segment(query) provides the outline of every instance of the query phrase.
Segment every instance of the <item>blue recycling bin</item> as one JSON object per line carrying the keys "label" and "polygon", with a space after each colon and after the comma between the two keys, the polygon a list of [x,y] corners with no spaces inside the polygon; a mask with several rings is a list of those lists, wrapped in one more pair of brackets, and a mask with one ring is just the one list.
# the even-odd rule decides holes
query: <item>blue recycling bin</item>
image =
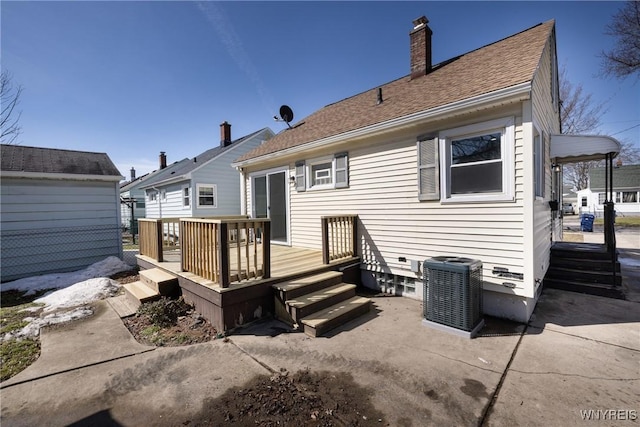
{"label": "blue recycling bin", "polygon": [[588,232],[593,232],[593,225],[595,217],[593,214],[582,214],[581,217],[581,231]]}

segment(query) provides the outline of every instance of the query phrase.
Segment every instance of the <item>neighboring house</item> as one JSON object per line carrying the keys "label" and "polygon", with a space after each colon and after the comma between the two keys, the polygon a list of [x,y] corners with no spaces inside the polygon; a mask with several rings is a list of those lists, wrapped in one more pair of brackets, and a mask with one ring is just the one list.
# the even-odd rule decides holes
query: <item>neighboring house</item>
{"label": "neighboring house", "polygon": [[139,177],[135,177],[135,168],[131,169],[130,181],[120,184],[121,210],[121,220],[123,228],[130,230],[133,229],[133,233],[137,234],[138,219],[146,217],[145,201],[146,197],[145,191],[140,188],[150,179],[160,179],[168,177],[174,169],[190,160],[186,158],[169,165],[167,165],[167,158],[165,152],[160,152],[158,169]]}
{"label": "neighboring house", "polygon": [[[612,169],[613,185],[613,201],[615,205],[616,214],[620,216],[635,216],[640,215],[640,165],[628,165],[624,166],[620,165]],[[605,182],[606,168],[602,167],[597,168],[592,168],[589,172],[589,188],[578,191],[578,204],[580,213],[590,213],[600,217],[604,214],[604,203],[606,199],[605,186]]]}
{"label": "neighboring house", "polygon": [[[562,197],[563,205],[571,205],[571,214],[575,214],[578,212],[577,203],[577,194],[574,187],[569,185],[563,185],[563,193]],[[565,213],[567,212],[562,212]]]}
{"label": "neighboring house", "polygon": [[1,145],[1,199],[0,210],[1,280],[5,281],[40,274],[78,270],[109,256],[123,257],[120,227],[119,181],[123,178],[110,159],[108,154],[13,145]]}
{"label": "neighboring house", "polygon": [[434,256],[451,255],[477,259],[483,262],[484,313],[526,322],[534,309],[548,265],[552,240],[562,238],[561,216],[550,208],[550,201],[561,202],[560,167],[552,169],[550,150],[560,129],[558,79],[554,20],[540,24],[512,36],[432,66],[430,29],[424,17],[415,21],[410,36],[410,75],[323,107],[234,162],[245,182],[243,213],[271,218],[272,241],[287,245],[312,248],[321,248],[321,215],[358,214],[357,234],[362,284],[424,300],[422,262]]}
{"label": "neighboring house", "polygon": [[158,174],[143,181],[139,188],[145,192],[146,218],[210,217],[214,216],[239,215],[241,211],[240,196],[240,174],[230,164],[236,158],[257,147],[273,136],[273,132],[268,127],[235,140],[231,140],[231,125],[225,122],[220,125],[221,133],[221,141],[219,146],[208,150],[192,158],[178,163],[167,173]]}

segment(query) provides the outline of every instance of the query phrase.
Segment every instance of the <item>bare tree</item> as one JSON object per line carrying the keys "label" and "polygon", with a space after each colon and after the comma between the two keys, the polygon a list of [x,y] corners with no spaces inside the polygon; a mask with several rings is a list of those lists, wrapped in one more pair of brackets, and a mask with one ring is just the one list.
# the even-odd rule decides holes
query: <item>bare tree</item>
{"label": "bare tree", "polygon": [[612,75],[618,78],[624,78],[637,73],[640,78],[640,2],[636,0],[631,0],[626,2],[622,8],[612,17],[612,22],[607,25],[605,34],[612,36],[616,39],[615,47],[611,50],[602,53],[603,61],[603,71],[605,75]]}
{"label": "bare tree", "polygon": [[[582,134],[594,132],[600,125],[600,116],[606,112],[605,103],[595,103],[592,98],[592,94],[584,92],[582,84],[575,85],[569,81],[565,67],[562,67],[559,76],[561,107],[560,115],[562,131],[565,134]],[[581,162],[568,164],[564,166],[564,182],[579,190],[587,188],[588,184],[589,169],[598,165],[598,162],[591,161],[589,162]]]}
{"label": "bare tree", "polygon": [[11,76],[8,71],[4,70],[0,76],[0,100],[1,104],[0,123],[0,142],[4,144],[12,144],[22,131],[19,121],[21,113],[16,111],[16,108],[19,103],[21,93],[23,89],[22,86],[13,84],[11,80]]}

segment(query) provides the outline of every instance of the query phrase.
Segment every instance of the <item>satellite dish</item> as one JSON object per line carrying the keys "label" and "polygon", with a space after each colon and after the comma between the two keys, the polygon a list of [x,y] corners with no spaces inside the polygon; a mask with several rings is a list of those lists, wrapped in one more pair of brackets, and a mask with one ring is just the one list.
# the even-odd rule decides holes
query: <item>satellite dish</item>
{"label": "satellite dish", "polygon": [[279,112],[282,119],[282,120],[286,122],[289,127],[290,128],[292,127],[288,124],[293,120],[294,116],[292,109],[288,106],[283,104],[280,108]]}

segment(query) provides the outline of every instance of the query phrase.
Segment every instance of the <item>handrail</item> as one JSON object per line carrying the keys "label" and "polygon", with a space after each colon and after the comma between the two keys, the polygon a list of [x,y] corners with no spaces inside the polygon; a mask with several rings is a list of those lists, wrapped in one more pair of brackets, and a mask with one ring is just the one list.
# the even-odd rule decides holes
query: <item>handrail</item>
{"label": "handrail", "polygon": [[349,214],[345,215],[321,216],[323,264],[328,264],[333,260],[357,256],[357,225],[358,215]]}
{"label": "handrail", "polygon": [[231,282],[270,277],[270,219],[251,219],[235,217],[227,219],[180,218],[181,250],[181,270],[190,272],[217,283],[224,288],[228,288]]}

